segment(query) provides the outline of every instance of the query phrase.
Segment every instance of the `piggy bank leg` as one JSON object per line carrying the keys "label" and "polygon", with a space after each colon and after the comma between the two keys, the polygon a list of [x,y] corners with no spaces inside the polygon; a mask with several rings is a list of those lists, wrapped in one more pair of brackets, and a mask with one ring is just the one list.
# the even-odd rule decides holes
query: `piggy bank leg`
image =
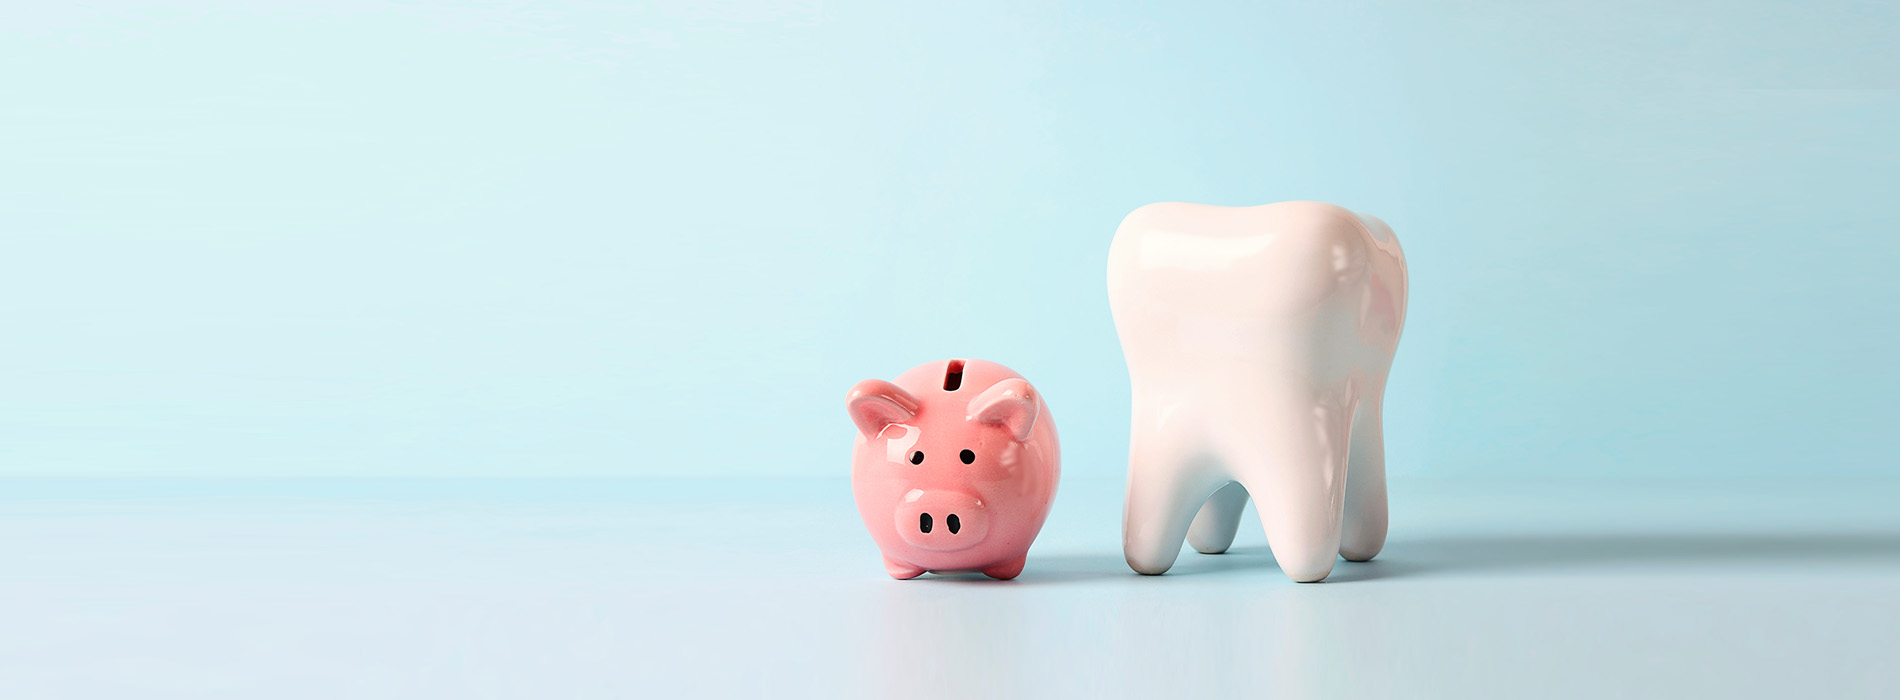
{"label": "piggy bank leg", "polygon": [[1269,428],[1238,439],[1251,439],[1253,444],[1237,452],[1239,477],[1258,505],[1264,532],[1276,561],[1288,578],[1301,583],[1319,582],[1329,575],[1340,552],[1342,514],[1347,465],[1347,423],[1351,410],[1322,412],[1315,426],[1311,419],[1269,421]]}
{"label": "piggy bank leg", "polygon": [[1017,577],[1024,570],[1026,563],[1026,554],[1009,562],[982,569],[982,573],[991,578],[1001,580],[1008,580]]}
{"label": "piggy bank leg", "polygon": [[885,556],[884,562],[887,573],[894,578],[900,580],[906,580],[915,578],[925,573],[925,569],[893,560]]}
{"label": "piggy bank leg", "polygon": [[1349,561],[1362,562],[1370,560],[1381,551],[1387,535],[1388,516],[1384,449],[1382,431],[1382,401],[1376,392],[1356,410],[1351,434],[1340,555]]}
{"label": "piggy bank leg", "polygon": [[1248,497],[1246,490],[1237,482],[1229,482],[1214,493],[1202,507],[1193,520],[1187,536],[1188,543],[1203,554],[1218,554],[1226,552],[1235,538]]}

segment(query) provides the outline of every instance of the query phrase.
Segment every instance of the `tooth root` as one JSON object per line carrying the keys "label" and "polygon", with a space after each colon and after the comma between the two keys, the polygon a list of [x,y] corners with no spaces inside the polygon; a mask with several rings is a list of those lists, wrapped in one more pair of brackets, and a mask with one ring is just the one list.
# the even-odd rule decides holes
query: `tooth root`
{"label": "tooth root", "polygon": [[1237,482],[1228,482],[1211,496],[1201,508],[1193,520],[1187,536],[1188,541],[1193,548],[1204,554],[1219,554],[1227,551],[1235,538],[1248,497],[1246,489]]}
{"label": "tooth root", "polygon": [[1130,472],[1124,512],[1123,542],[1126,561],[1133,570],[1146,575],[1160,575],[1171,568],[1178,555],[1180,547],[1198,508],[1225,479],[1213,476],[1194,459],[1195,454],[1188,442],[1150,430],[1138,429],[1134,431],[1130,451]]}
{"label": "tooth root", "polygon": [[1382,426],[1382,387],[1378,387],[1356,410],[1351,433],[1340,555],[1349,561],[1360,562],[1371,560],[1382,550],[1387,532],[1388,518]]}
{"label": "tooth root", "polygon": [[1261,423],[1261,429],[1240,432],[1231,439],[1236,448],[1231,456],[1236,476],[1256,501],[1267,540],[1276,561],[1288,578],[1301,583],[1318,582],[1330,574],[1340,549],[1343,502],[1347,475],[1347,435],[1350,410],[1330,409],[1320,400],[1305,418],[1282,414],[1279,419]]}

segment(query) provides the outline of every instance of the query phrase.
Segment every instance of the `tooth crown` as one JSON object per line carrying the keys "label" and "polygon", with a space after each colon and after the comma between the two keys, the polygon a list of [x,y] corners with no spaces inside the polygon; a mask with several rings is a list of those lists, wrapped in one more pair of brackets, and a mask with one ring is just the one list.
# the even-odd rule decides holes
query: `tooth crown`
{"label": "tooth crown", "polygon": [[1147,205],[1125,217],[1110,249],[1108,272],[1109,299],[1130,373],[1132,392],[1130,466],[1123,543],[1130,566],[1146,574],[1170,569],[1184,536],[1203,552],[1225,551],[1249,495],[1257,501],[1270,544],[1283,571],[1299,582],[1324,579],[1337,555],[1369,560],[1383,545],[1386,519],[1380,410],[1384,384],[1403,324],[1407,284],[1404,260],[1396,238],[1381,220],[1318,202],[1289,202],[1249,208],[1169,203]]}
{"label": "tooth crown", "polygon": [[911,578],[928,571],[979,571],[996,578],[1016,577],[1051,507],[1060,470],[1059,448],[1055,426],[1046,403],[1024,378],[1000,364],[978,360],[952,360],[919,365],[889,382],[867,379],[851,389],[846,406],[858,428],[852,467],[853,493],[865,525],[884,556],[888,573],[897,578]]}

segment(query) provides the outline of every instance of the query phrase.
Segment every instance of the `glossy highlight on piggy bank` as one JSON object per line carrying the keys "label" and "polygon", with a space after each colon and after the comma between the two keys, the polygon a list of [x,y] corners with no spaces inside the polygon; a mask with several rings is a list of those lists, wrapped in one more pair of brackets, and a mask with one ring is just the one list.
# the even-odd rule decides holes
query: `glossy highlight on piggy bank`
{"label": "glossy highlight on piggy bank", "polygon": [[946,360],[918,366],[890,381],[866,380],[854,385],[847,396],[847,409],[858,429],[852,466],[853,493],[865,525],[882,552],[886,571],[896,579],[911,579],[928,572],[979,572],[996,579],[1012,579],[1022,572],[1030,546],[1049,514],[1059,475],[1059,449],[1055,425],[1041,396],[1023,377],[999,364],[978,360]]}

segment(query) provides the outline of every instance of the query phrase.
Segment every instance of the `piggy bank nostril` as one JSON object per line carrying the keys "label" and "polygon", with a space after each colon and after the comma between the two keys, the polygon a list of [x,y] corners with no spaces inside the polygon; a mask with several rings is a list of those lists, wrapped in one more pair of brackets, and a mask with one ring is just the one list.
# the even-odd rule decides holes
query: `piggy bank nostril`
{"label": "piggy bank nostril", "polygon": [[932,516],[926,512],[919,515],[919,528],[921,532],[927,534],[931,532],[933,525]]}
{"label": "piggy bank nostril", "polygon": [[949,514],[946,518],[946,524],[951,534],[956,535],[959,531],[961,526],[959,517],[955,514]]}

